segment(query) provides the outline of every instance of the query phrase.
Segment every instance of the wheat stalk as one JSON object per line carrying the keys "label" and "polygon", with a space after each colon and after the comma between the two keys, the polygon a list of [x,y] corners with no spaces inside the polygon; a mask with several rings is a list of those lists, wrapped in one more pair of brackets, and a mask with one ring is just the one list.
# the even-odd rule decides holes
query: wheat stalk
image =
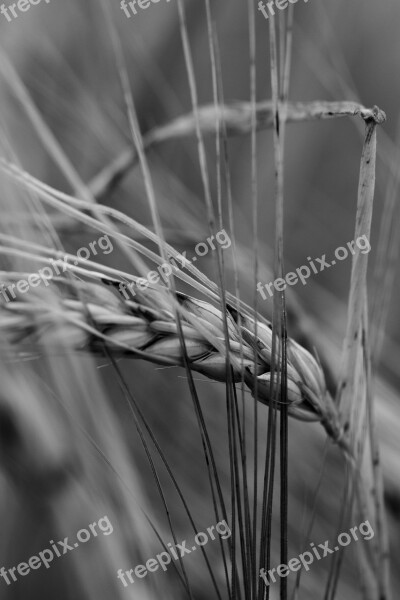
{"label": "wheat stalk", "polygon": [[[62,344],[75,350],[88,350],[95,353],[104,353],[105,349],[117,356],[138,357],[161,365],[180,366],[184,365],[184,350],[180,341],[173,299],[162,287],[148,287],[145,291],[135,292],[135,300],[127,300],[123,283],[103,276],[101,283],[70,280],[59,278],[52,280],[52,291],[57,290],[59,303],[44,301],[43,295],[32,290],[8,303],[2,298],[0,306],[0,331],[7,344],[18,345],[18,351],[28,355],[36,354],[40,348]],[[182,310],[182,329],[190,368],[214,380],[226,381],[226,354],[222,351],[224,340],[224,317],[228,324],[231,366],[235,383],[243,380],[253,394],[256,375],[257,381],[257,400],[269,405],[271,394],[272,326],[263,320],[257,319],[257,338],[254,334],[255,319],[227,303],[225,315],[212,304],[177,292],[177,299]],[[321,423],[330,437],[342,447],[347,448],[337,410],[326,387],[324,373],[319,363],[310,353],[292,339],[288,339],[288,412],[290,416],[305,421]],[[3,273],[1,279],[4,285],[16,281],[27,274]],[[217,348],[203,332],[208,331],[222,342]],[[51,289],[44,289],[44,297]]]}
{"label": "wheat stalk", "polygon": [[[198,125],[203,135],[215,135],[219,126],[223,126],[228,136],[237,136],[251,134],[252,120],[255,119],[254,128],[259,131],[271,128],[274,124],[275,115],[273,101],[267,100],[257,103],[253,109],[252,102],[238,102],[227,104],[201,106],[198,110]],[[386,116],[377,107],[369,108],[357,103],[348,101],[338,102],[316,101],[307,103],[285,103],[285,120],[289,123],[299,123],[309,121],[355,116],[360,116],[365,121],[372,119],[381,124]],[[93,179],[89,184],[90,192],[97,198],[103,197],[107,193],[125,176],[130,169],[138,163],[138,154],[134,148],[127,148],[99,173]],[[193,112],[181,116],[163,125],[150,130],[143,138],[143,146],[146,151],[164,142],[193,136],[196,131],[196,120]]]}

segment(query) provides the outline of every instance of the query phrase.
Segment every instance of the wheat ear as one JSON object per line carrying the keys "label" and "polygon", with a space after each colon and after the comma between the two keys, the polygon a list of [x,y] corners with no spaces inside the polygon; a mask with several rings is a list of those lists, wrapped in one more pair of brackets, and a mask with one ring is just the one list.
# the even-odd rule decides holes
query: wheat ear
{"label": "wheat ear", "polygon": [[[54,293],[48,303],[44,297],[49,289],[41,290],[40,296],[32,291],[9,302],[0,301],[0,329],[3,339],[25,354],[37,353],[41,346],[61,343],[76,350],[88,350],[95,353],[104,353],[105,349],[115,356],[138,357],[155,363],[172,366],[183,366],[184,352],[179,336],[173,298],[162,288],[149,287],[140,293],[136,286],[134,300],[126,299],[127,285],[105,276],[101,283],[56,278],[52,280],[51,291],[57,290],[60,302],[54,302]],[[299,420],[320,422],[334,442],[347,449],[338,413],[326,386],[323,370],[315,358],[295,341],[289,338],[287,346],[288,414]],[[255,319],[227,303],[225,316],[228,324],[231,363],[234,382],[243,381],[254,395],[255,375],[257,379],[257,399],[266,405],[270,402],[272,346],[272,327],[262,319],[257,320],[257,338],[254,334]],[[182,310],[182,329],[190,368],[214,380],[226,381],[226,355],[223,351],[224,343],[224,314],[210,303],[177,292],[176,298]],[[215,345],[203,334],[206,329],[222,343]],[[3,274],[3,283],[17,280],[19,274]]]}

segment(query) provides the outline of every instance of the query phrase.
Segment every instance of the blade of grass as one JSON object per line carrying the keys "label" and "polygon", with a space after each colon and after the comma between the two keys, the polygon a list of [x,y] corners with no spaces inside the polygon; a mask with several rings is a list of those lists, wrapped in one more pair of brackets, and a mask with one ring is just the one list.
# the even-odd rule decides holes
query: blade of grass
{"label": "blade of grass", "polygon": [[16,70],[6,56],[4,52],[0,52],[0,71],[4,79],[12,89],[16,97],[24,109],[29,119],[44,147],[48,152],[50,157],[58,166],[75,192],[89,202],[94,202],[93,197],[89,190],[70,160],[66,155],[59,143],[41,115],[34,103],[28,91],[19,76]]}
{"label": "blade of grass", "polygon": [[[362,379],[362,360],[364,340],[362,338],[362,316],[367,296],[366,278],[368,261],[368,256],[357,251],[353,256],[348,309],[347,327],[342,356],[342,369],[343,377],[338,387],[338,394],[337,401],[342,410],[342,417],[345,430],[348,429],[350,434],[350,448],[361,462],[363,447],[361,440],[365,426],[363,419],[357,421],[356,417],[357,413],[361,416],[363,407],[363,393],[360,383]],[[364,235],[370,239],[375,180],[376,154],[376,126],[384,121],[384,113],[376,107],[372,116],[366,119],[365,130],[365,138],[361,160],[355,232],[354,240]],[[333,600],[336,590],[343,554],[342,549],[333,562],[326,590],[326,598],[329,593],[329,587],[332,591],[330,597]],[[350,487],[360,489],[356,472],[353,472],[353,477],[357,482]],[[347,479],[345,493],[349,494],[349,480]],[[352,474],[352,468],[348,471]]]}
{"label": "blade of grass", "polygon": [[[257,79],[256,56],[256,33],[255,10],[253,0],[247,0],[249,47],[249,74],[251,117],[251,192],[253,247],[253,268],[254,278],[253,287],[254,291],[253,298],[253,304],[254,314],[258,313],[258,299],[257,288],[259,264],[258,241],[258,181],[257,158],[257,138],[256,134],[257,126]],[[253,513],[251,559],[252,567],[252,597],[256,599],[258,578],[257,567],[257,540],[258,498],[258,383],[256,375],[254,379],[253,454]],[[258,337],[257,319],[254,323],[254,337]],[[254,356],[256,361],[256,349],[254,349]]]}

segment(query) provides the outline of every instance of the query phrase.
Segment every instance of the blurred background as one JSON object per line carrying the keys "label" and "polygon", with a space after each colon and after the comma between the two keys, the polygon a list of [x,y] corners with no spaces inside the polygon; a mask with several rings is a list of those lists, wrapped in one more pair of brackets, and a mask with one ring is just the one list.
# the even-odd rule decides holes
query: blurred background
{"label": "blurred background", "polygon": [[[1,565],[10,568],[44,548],[49,539],[61,539],[108,513],[116,532],[89,545],[9,586],[0,580],[0,598],[119,598],[187,597],[174,571],[155,573],[126,590],[115,578],[117,568],[128,569],[161,551],[160,542],[140,509],[144,507],[165,539],[172,541],[165,512],[117,374],[107,360],[47,358],[27,365],[17,365],[6,376],[5,389],[16,395],[13,377],[35,382],[36,405],[12,404],[21,432],[30,432],[17,461],[30,453],[40,462],[53,454],[55,440],[43,438],[43,432],[52,427],[68,461],[81,467],[49,498],[46,490],[31,493],[15,484],[13,466],[4,465],[0,506],[4,532],[0,544]],[[0,47],[29,91],[33,101],[84,182],[88,182],[132,143],[106,20],[99,0],[53,0],[41,3],[9,23],[0,16]],[[290,100],[355,100],[369,107],[377,105],[387,113],[387,121],[378,131],[377,178],[368,280],[373,285],[387,189],[398,202],[393,176],[398,170],[400,19],[400,4],[394,0],[311,1],[296,4]],[[287,129],[285,193],[285,270],[307,264],[307,257],[329,256],[353,239],[364,124],[356,117],[289,125]],[[192,110],[175,1],[161,0],[128,20],[116,0],[110,3],[127,62],[131,86],[142,134]],[[201,532],[215,522],[201,441],[184,369],[159,368],[149,363],[124,359],[118,363],[123,377],[145,415],[178,480]],[[178,250],[190,252],[209,235],[195,138],[168,142],[147,153],[166,240]],[[399,281],[394,277],[375,385],[391,547],[393,590],[398,590],[400,522],[400,444],[399,363],[400,323],[398,307]],[[341,346],[345,331],[351,263],[348,259],[289,291],[289,335],[301,341],[306,334],[335,377],[339,374]],[[289,556],[297,556],[313,509],[314,493],[322,463],[324,435],[319,426],[290,421]],[[3,143],[27,172],[58,189],[72,191],[50,155],[46,152],[15,94],[4,64],[0,71],[0,119]],[[250,100],[248,14],[246,0],[212,3],[220,52],[224,97],[227,102]],[[229,139],[235,230],[230,232],[226,211],[223,220],[237,245],[241,299],[251,304],[254,298],[250,136]],[[256,134],[259,195],[258,244],[261,282],[272,282],[274,230],[274,162],[271,130]],[[340,507],[344,462],[337,449],[330,449],[317,502],[312,541],[333,540]],[[229,489],[224,385],[201,379],[197,386],[224,488]],[[204,3],[199,0],[185,0],[200,105],[212,102],[212,81]],[[140,169],[135,168],[102,202],[121,210],[152,230],[152,223]],[[257,100],[270,99],[268,23],[256,9],[257,59]],[[160,479],[179,541],[192,536],[188,521],[170,481],[157,458]],[[212,598],[216,595],[202,561],[196,556],[185,559],[195,599]],[[64,248],[73,254],[98,236],[71,221],[56,223]],[[303,574],[299,597],[322,598],[329,564],[327,559]],[[359,586],[355,556],[349,547],[337,597],[344,600],[357,597]],[[103,464],[95,447],[103,443],[124,475],[124,482]],[[124,271],[131,268],[125,257],[117,250],[98,259]],[[217,543],[208,546],[217,578],[223,590],[223,567]],[[212,254],[198,260],[197,267],[216,281]],[[217,190],[213,139],[207,146],[213,193]],[[225,250],[227,288],[233,292],[232,250]],[[274,520],[273,566],[279,564],[279,531]],[[260,313],[270,318],[273,301],[258,298]],[[267,409],[260,409],[259,437],[265,437]],[[50,399],[56,387],[65,400],[64,409]],[[30,410],[44,416],[33,428]],[[81,427],[90,432],[91,445],[81,438]],[[397,245],[393,243],[391,265],[397,260]],[[102,572],[102,564],[111,564],[109,578]],[[3,230],[15,231],[13,223],[3,222]],[[252,414],[249,410],[248,429],[252,436]],[[87,393],[89,379],[97,392]],[[391,227],[396,228],[397,208]]]}

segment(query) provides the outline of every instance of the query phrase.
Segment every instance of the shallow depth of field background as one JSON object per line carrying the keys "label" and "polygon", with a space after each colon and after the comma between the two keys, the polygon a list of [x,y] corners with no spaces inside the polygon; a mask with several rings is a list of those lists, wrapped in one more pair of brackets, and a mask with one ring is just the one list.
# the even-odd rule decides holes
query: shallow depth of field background
{"label": "shallow depth of field background", "polygon": [[[128,129],[115,64],[99,0],[53,0],[34,7],[11,23],[0,18],[0,43],[29,89],[42,114],[84,180],[88,181],[129,144]],[[378,145],[395,143],[399,124],[400,4],[395,0],[299,1],[296,8],[290,99],[294,101],[333,100],[358,100],[367,107],[376,104],[387,112],[387,122],[378,132]],[[362,134],[361,120],[347,119],[290,125],[287,129],[286,174],[285,256],[287,271],[307,263],[307,257],[333,256],[334,250],[353,239]],[[162,0],[128,20],[115,0],[115,17],[126,54],[132,88],[142,132],[191,110],[191,106],[175,3]],[[180,369],[162,369],[145,362],[123,360],[119,365],[176,473],[203,530],[215,522],[199,436],[184,371]],[[180,140],[161,146],[148,154],[167,241],[190,255],[197,243],[206,239],[208,231],[195,141]],[[398,306],[399,282],[395,282],[377,389],[395,590],[399,586],[400,492],[399,475],[400,445],[399,361],[400,325]],[[303,308],[302,323],[312,333],[315,345],[337,374],[346,321],[346,307],[351,263],[350,259],[309,280],[307,286],[297,285],[291,292]],[[324,438],[320,427],[290,421],[290,557],[301,552],[301,538],[309,518],[321,461]],[[213,6],[221,56],[225,100],[249,100],[247,8],[245,0],[214,1]],[[250,138],[240,137],[229,140],[241,296],[250,304],[253,298],[250,169]],[[0,118],[23,168],[59,189],[69,189],[12,96],[6,82],[0,78]],[[149,508],[168,538],[166,522],[153,479],[111,367],[99,359],[100,372],[113,409],[118,415]],[[273,234],[273,155],[271,131],[258,133],[260,281],[271,282]],[[344,464],[337,451],[331,451],[318,504],[312,540],[319,542],[333,538],[340,507],[340,488]],[[224,385],[204,380],[197,384],[225,487],[229,481],[226,434]],[[186,0],[188,23],[201,105],[212,101],[212,86],[204,6],[201,0]],[[106,201],[151,228],[151,221],[140,172],[137,168]],[[268,23],[257,10],[257,38],[258,100],[270,98],[268,38]],[[388,179],[387,167],[378,159],[370,274],[376,258],[375,251]],[[312,598],[320,598],[327,567],[322,560],[303,576],[303,595],[308,589]],[[198,556],[187,561],[197,599],[213,597]],[[161,476],[166,495],[171,494],[170,508],[181,540],[191,536],[186,520],[166,477]],[[98,236],[78,229],[59,230],[66,249],[72,253]],[[343,572],[341,599],[352,598],[358,580],[350,546],[348,563]],[[216,280],[211,253],[195,265]],[[52,598],[82,598],[58,587],[52,571]],[[128,268],[118,250],[101,259],[115,267]],[[39,591],[49,580],[47,571],[28,575]],[[216,190],[214,147],[213,140],[207,143],[211,177]],[[233,292],[231,250],[225,250],[228,287]],[[152,573],[161,586],[168,586],[174,574]],[[259,299],[259,310],[270,317],[273,302]],[[13,542],[20,550],[26,543],[26,535],[19,530]],[[15,587],[6,590],[9,598],[29,598]],[[261,408],[260,439],[263,435],[267,412]],[[295,336],[299,326],[291,315],[289,334]],[[156,550],[148,558],[160,550],[154,537],[148,543]],[[279,565],[278,544],[271,564]],[[184,598],[183,589],[176,587],[175,598]],[[147,585],[146,579],[135,588],[137,592]],[[9,550],[2,548],[3,564]],[[215,568],[221,577],[222,565]]]}

